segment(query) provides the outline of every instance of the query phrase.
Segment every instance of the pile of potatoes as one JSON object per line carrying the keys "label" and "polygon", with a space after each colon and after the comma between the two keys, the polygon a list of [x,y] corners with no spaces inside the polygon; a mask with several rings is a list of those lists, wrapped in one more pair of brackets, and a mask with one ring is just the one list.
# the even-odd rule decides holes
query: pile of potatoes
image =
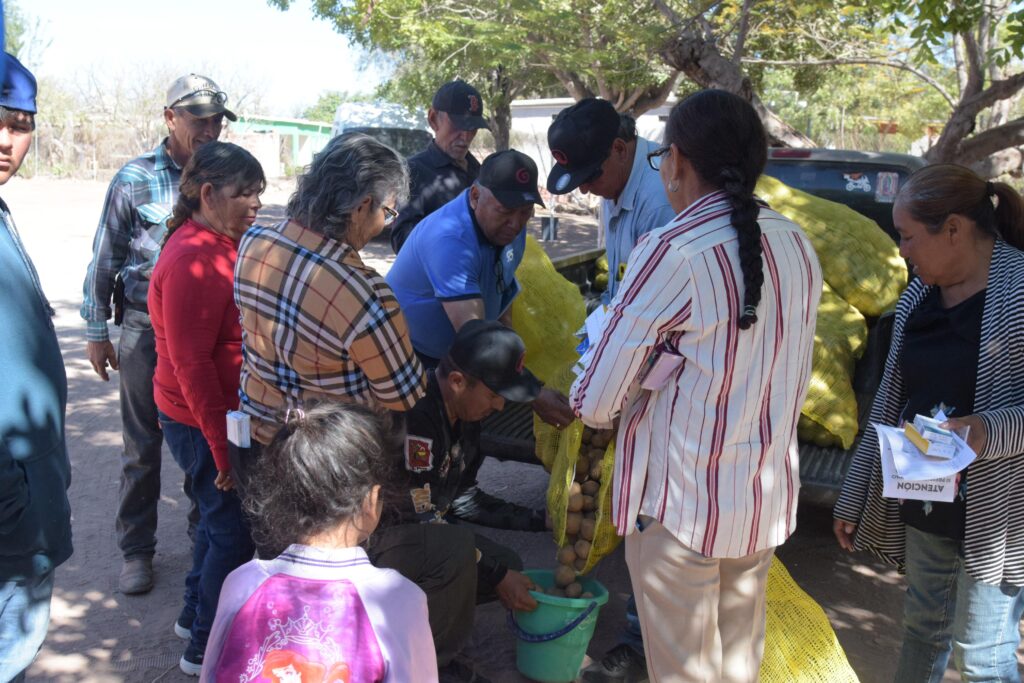
{"label": "pile of potatoes", "polygon": [[577,580],[577,574],[585,568],[597,526],[597,504],[601,481],[603,460],[606,449],[616,436],[613,430],[594,430],[584,427],[580,451],[575,467],[574,480],[569,490],[566,518],[566,542],[557,552],[556,557],[558,565],[554,575],[555,585],[547,590],[548,594],[567,598],[591,597]]}

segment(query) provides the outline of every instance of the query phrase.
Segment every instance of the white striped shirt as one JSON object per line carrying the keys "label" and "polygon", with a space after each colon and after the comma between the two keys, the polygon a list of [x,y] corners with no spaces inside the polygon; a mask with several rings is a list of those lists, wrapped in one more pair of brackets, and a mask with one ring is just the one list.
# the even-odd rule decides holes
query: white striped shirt
{"label": "white striped shirt", "polygon": [[[724,192],[714,192],[696,201],[668,225],[646,235],[631,254],[623,282],[612,304],[604,335],[583,357],[584,370],[571,389],[571,405],[587,424],[606,428],[622,413],[617,439],[612,517],[621,536],[632,533],[638,514],[656,518],[687,547],[708,557],[741,557],[782,543],[795,528],[799,481],[796,424],[809,381],[817,307],[823,281],[816,255],[800,227],[770,209],[762,208],[758,219],[762,232],[764,279],[756,324],[744,331],[737,327],[744,294],[736,233],[730,222],[731,207]],[[685,360],[661,390],[641,390],[636,377],[659,341],[671,343]]]}

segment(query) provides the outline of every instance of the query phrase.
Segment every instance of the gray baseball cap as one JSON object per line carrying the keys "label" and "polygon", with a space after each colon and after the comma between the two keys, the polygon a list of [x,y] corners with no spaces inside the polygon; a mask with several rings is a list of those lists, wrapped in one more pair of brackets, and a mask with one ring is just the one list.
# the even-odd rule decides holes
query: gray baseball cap
{"label": "gray baseball cap", "polygon": [[206,118],[218,114],[222,114],[231,121],[237,121],[237,116],[231,111],[226,108],[227,96],[211,78],[191,73],[177,79],[172,83],[167,92],[166,108],[179,107],[200,118]]}

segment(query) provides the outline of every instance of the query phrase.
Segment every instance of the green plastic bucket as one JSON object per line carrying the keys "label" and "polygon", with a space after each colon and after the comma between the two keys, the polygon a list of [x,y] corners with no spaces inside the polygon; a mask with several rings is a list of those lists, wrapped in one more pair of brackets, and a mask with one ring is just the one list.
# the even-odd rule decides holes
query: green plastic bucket
{"label": "green plastic bucket", "polygon": [[[599,610],[608,600],[608,591],[597,580],[580,577],[584,592],[592,592],[593,598],[562,598],[535,591],[530,592],[539,604],[534,612],[509,611],[508,625],[518,638],[516,663],[520,673],[540,683],[566,683],[576,680],[585,654],[595,629]],[[544,590],[554,585],[552,570],[528,570],[523,573]]]}

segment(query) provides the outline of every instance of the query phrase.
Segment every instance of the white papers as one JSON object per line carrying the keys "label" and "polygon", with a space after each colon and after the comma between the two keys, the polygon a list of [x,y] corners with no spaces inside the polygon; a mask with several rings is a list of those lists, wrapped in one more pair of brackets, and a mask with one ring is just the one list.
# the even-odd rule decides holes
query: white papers
{"label": "white papers", "polygon": [[956,495],[956,474],[965,469],[977,456],[958,435],[953,434],[959,447],[956,455],[949,459],[926,456],[908,440],[901,429],[882,425],[874,424],[878,434],[883,478],[883,497],[951,502]]}
{"label": "white papers", "polygon": [[227,436],[229,442],[241,448],[247,448],[251,447],[250,416],[240,411],[229,411],[226,416]]}
{"label": "white papers", "polygon": [[589,346],[594,346],[599,343],[604,331],[606,324],[608,315],[606,306],[600,304],[594,310],[586,319],[585,324],[586,333]]}

